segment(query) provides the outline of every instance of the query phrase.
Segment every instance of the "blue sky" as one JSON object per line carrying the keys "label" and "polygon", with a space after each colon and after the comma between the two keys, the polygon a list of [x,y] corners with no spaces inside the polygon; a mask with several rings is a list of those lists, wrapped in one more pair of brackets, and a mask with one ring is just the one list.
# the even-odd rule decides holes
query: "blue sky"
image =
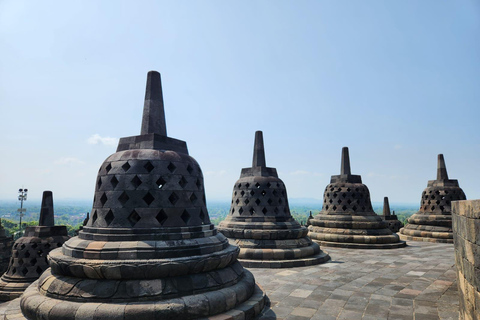
{"label": "blue sky", "polygon": [[478,130],[480,93],[480,5],[476,0],[453,1],[141,1],[37,1],[2,0],[0,5],[0,144],[3,148],[0,169],[0,199],[15,199],[19,186],[29,187],[31,199],[40,199],[42,190],[52,190],[56,198],[92,199],[96,174],[103,160],[116,150],[116,138],[139,134],[146,76],[148,70],[158,70],[162,75],[168,136],[187,141],[190,153],[200,164],[204,173],[208,200],[228,200],[241,169],[251,164],[254,130],[264,130],[267,165],[277,168],[291,198],[321,198],[331,175],[339,172],[341,147],[349,146],[353,173],[362,175],[375,202],[389,196],[391,202],[418,203],[428,180],[436,178],[436,154],[444,153],[450,178],[458,179],[469,199],[480,198],[480,134]]}

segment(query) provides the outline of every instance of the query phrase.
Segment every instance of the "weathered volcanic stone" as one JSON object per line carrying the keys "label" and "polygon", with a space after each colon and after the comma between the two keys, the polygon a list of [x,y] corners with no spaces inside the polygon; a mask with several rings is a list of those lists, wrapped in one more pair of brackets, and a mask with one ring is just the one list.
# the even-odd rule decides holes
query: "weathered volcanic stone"
{"label": "weathered volcanic stone", "polygon": [[6,232],[2,224],[0,218],[0,274],[2,274],[7,270],[11,256],[12,252],[12,247],[14,242],[13,240],[13,236],[6,236]]}
{"label": "weathered volcanic stone", "polygon": [[427,187],[423,192],[419,211],[410,217],[406,226],[400,230],[400,238],[404,240],[425,241],[441,243],[453,243],[452,219],[451,208],[451,201],[466,200],[466,196],[460,187],[457,180],[449,179],[446,168],[443,154],[438,154],[437,179],[428,181]]}
{"label": "weathered volcanic stone", "polygon": [[383,213],[382,217],[385,222],[386,222],[388,227],[392,232],[396,233],[403,227],[403,223],[399,221],[393,210],[393,214],[391,214],[390,209],[388,197],[384,197]]}
{"label": "weathered volcanic stone", "polygon": [[469,201],[456,201],[452,202],[452,215],[455,256],[455,262],[457,274],[459,299],[460,304],[459,308],[460,314],[460,319],[480,319],[480,200],[473,200]]}
{"label": "weathered volcanic stone", "polygon": [[290,213],[285,185],[281,179],[279,179],[275,168],[266,167],[265,155],[263,141],[263,135],[261,131],[257,131],[255,135],[254,153],[252,167],[242,169],[240,178],[234,185],[231,208],[226,219],[219,224],[218,230],[229,238],[231,243],[240,246],[239,259],[245,267],[281,268],[286,267],[295,267],[311,265],[322,263],[330,259],[329,255],[324,253],[317,244],[312,242],[307,236],[308,230],[293,219]]}
{"label": "weathered volcanic stone", "polygon": [[47,319],[51,320],[80,319],[198,319],[216,316],[215,319],[252,319],[261,313],[268,301],[264,293],[255,283],[253,275],[241,266],[237,259],[239,248],[229,244],[228,240],[211,225],[206,207],[203,177],[199,164],[188,154],[186,143],[166,136],[162,91],[159,72],[151,71],[148,76],[141,135],[120,139],[116,153],[107,158],[100,168],[96,182],[94,203],[88,222],[77,236],[66,242],[63,247],[49,253],[51,268],[44,273],[36,286],[32,285],[22,298],[21,305],[23,313],[27,319]]}
{"label": "weathered volcanic stone", "polygon": [[39,278],[42,273],[49,267],[47,256],[51,250],[62,246],[65,241],[69,238],[67,231],[66,226],[54,226],[53,196],[51,191],[44,191],[43,195],[40,215],[39,226],[28,227],[25,229],[24,236],[20,238],[14,243],[11,256],[10,263],[6,272],[0,279],[0,300],[7,301],[19,297],[29,285]]}
{"label": "weathered volcanic stone", "polygon": [[371,203],[369,191],[366,185],[362,184],[361,176],[351,174],[348,148],[344,147],[342,151],[341,174],[332,176],[330,184],[326,188],[324,194],[324,201],[322,211],[312,219],[310,221],[309,232],[309,236],[323,246],[370,249],[387,249],[403,247],[407,244],[399,239],[398,235],[393,233],[387,226],[386,222],[378,215],[374,212]]}

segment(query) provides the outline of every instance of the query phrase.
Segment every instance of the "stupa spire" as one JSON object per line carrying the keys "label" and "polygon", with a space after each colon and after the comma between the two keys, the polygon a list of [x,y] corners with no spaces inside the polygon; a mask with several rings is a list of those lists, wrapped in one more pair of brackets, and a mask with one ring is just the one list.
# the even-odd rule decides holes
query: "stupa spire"
{"label": "stupa spire", "polygon": [[348,147],[343,147],[342,150],[341,166],[341,170],[340,174],[343,175],[349,175],[351,174],[350,161],[349,156],[349,152]]}
{"label": "stupa spire", "polygon": [[52,227],[54,226],[54,216],[53,197],[53,193],[50,191],[44,191],[43,193],[41,207],[39,223],[39,226],[43,226]]}
{"label": "stupa spire", "polygon": [[383,216],[389,216],[391,215],[389,203],[388,197],[384,197],[383,214]]}
{"label": "stupa spire", "polygon": [[261,131],[256,131],[255,134],[254,151],[253,158],[252,167],[266,167],[265,151],[264,149],[263,132]]}
{"label": "stupa spire", "polygon": [[447,171],[443,154],[439,154],[438,156],[437,167],[437,180],[448,180],[448,175]]}
{"label": "stupa spire", "polygon": [[149,71],[147,75],[147,80],[143,113],[141,132],[141,136],[146,134],[155,133],[160,135],[167,136],[163,97],[160,72],[155,71]]}

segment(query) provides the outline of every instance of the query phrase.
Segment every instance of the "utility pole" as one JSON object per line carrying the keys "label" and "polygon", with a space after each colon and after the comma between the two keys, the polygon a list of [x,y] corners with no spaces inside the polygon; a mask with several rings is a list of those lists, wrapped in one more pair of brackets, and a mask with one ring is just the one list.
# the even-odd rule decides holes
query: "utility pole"
{"label": "utility pole", "polygon": [[22,217],[24,216],[24,212],[26,212],[26,210],[27,209],[23,208],[23,202],[27,200],[27,197],[28,189],[24,189],[22,188],[18,190],[19,194],[18,199],[21,203],[21,207],[18,209],[17,210],[19,213],[20,219],[20,223],[19,230],[23,229],[22,228]]}

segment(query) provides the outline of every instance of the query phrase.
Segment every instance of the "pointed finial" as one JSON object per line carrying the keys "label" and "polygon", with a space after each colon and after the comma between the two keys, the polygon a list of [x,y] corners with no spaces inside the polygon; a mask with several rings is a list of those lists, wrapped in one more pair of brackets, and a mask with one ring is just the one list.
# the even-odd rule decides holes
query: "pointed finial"
{"label": "pointed finial", "polygon": [[384,197],[383,214],[383,216],[390,216],[391,213],[390,212],[389,202],[388,197]]}
{"label": "pointed finial", "polygon": [[53,193],[50,191],[44,191],[43,194],[41,207],[39,223],[39,226],[54,226],[54,218],[53,197]]}
{"label": "pointed finial", "polygon": [[142,122],[141,135],[155,133],[160,135],[167,136],[166,127],[163,97],[160,73],[156,71],[150,71],[147,75],[147,80],[145,98]]}
{"label": "pointed finial", "polygon": [[443,154],[439,154],[438,156],[437,169],[437,180],[448,180],[448,175],[445,163]]}
{"label": "pointed finial", "polygon": [[348,147],[343,147],[342,150],[341,169],[341,175],[350,175],[351,173],[349,156],[349,152]]}
{"label": "pointed finial", "polygon": [[255,134],[254,151],[253,158],[252,167],[266,167],[265,153],[264,148],[263,135],[262,131],[256,131]]}

